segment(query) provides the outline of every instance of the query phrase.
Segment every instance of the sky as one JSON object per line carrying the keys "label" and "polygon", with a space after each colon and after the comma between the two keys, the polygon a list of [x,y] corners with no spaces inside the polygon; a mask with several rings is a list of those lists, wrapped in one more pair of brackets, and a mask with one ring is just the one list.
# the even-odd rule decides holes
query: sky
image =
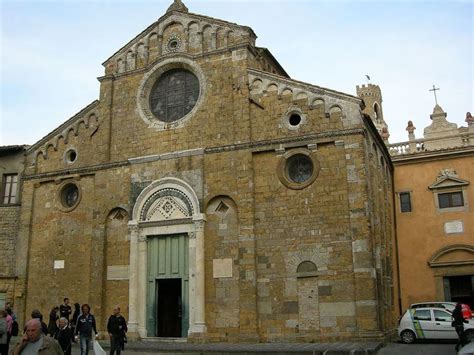
{"label": "sky", "polygon": [[[421,139],[424,128],[431,123],[430,116],[435,104],[434,94],[429,91],[436,84],[438,104],[448,113],[447,119],[463,127],[466,112],[473,111],[473,45],[473,0],[459,1],[439,0],[435,1],[317,0],[183,0],[190,12],[233,22],[251,27],[257,35],[257,46],[268,48],[292,79],[355,95],[357,85],[367,84],[366,74],[370,76],[372,84],[381,86],[383,98],[382,107],[384,118],[389,126],[391,144],[408,140],[405,128],[408,120],[412,120],[416,128],[415,136]],[[165,13],[172,0],[0,0],[0,110],[0,145],[33,144],[99,97],[98,77],[104,74],[102,63],[124,45]]]}

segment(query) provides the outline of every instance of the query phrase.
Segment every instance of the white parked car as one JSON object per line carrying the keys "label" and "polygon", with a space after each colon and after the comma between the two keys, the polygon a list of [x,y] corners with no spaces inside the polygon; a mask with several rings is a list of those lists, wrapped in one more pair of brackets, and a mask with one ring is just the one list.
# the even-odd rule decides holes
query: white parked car
{"label": "white parked car", "polygon": [[[411,308],[406,311],[400,320],[398,331],[399,335],[403,343],[412,343],[418,339],[457,339],[458,336],[454,328],[451,324],[453,320],[451,313],[443,308],[426,307],[422,308]],[[470,319],[464,325],[467,339],[474,340],[474,319]]]}

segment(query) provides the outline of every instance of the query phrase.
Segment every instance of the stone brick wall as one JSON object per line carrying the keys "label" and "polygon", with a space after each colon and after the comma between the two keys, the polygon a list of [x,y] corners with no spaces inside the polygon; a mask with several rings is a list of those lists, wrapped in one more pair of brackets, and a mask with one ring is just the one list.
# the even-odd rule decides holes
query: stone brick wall
{"label": "stone brick wall", "polygon": [[20,206],[14,205],[16,206],[0,206],[0,276],[5,277],[15,277],[15,245],[17,237],[20,213]]}
{"label": "stone brick wall", "polygon": [[[201,99],[195,112],[182,125],[157,129],[148,125],[137,107],[138,92],[154,66],[173,58],[180,65],[189,64],[185,55],[168,53],[159,59],[166,37],[175,34],[185,35],[178,23],[164,28],[161,37],[150,36],[150,56],[157,59],[143,69],[132,67],[135,57],[127,52],[125,69],[112,76],[113,68],[107,65],[107,75],[101,79],[100,101],[89,106],[49,137],[51,141],[29,150],[29,167],[24,187],[18,262],[20,281],[18,300],[26,313],[37,307],[45,314],[67,295],[72,302],[89,303],[102,331],[114,305],[118,304],[128,317],[128,270],[130,245],[127,223],[140,192],[152,182],[165,177],[174,177],[185,181],[195,192],[207,219],[205,226],[205,288],[207,333],[202,337],[209,341],[322,341],[340,339],[380,338],[391,322],[385,315],[392,307],[384,304],[390,284],[391,202],[391,178],[382,154],[380,141],[375,139],[360,115],[360,99],[277,76],[270,76],[276,83],[263,88],[261,78],[249,83],[249,68],[268,69],[245,47],[201,54],[191,58],[201,73]],[[286,181],[285,157],[298,149],[311,156],[319,174],[305,187]],[[74,182],[81,191],[79,204],[68,211],[61,207],[59,191],[66,182]],[[230,261],[232,275],[215,276],[215,261]],[[77,160],[70,164],[63,158],[70,148],[77,149]],[[287,121],[292,112],[298,112],[303,122],[293,126]],[[212,33],[203,33],[204,42],[212,44]],[[54,268],[54,261],[64,260],[64,268]],[[303,263],[314,266],[314,270],[298,268]],[[216,33],[216,46],[224,40]],[[240,41],[252,41],[245,33]]]}

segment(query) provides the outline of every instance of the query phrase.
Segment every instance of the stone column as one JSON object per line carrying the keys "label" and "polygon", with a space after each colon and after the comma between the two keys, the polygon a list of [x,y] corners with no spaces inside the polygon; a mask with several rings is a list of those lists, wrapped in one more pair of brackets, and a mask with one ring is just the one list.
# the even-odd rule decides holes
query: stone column
{"label": "stone column", "polygon": [[139,260],[138,256],[139,252],[138,247],[138,241],[139,229],[138,222],[134,221],[128,223],[130,239],[130,249],[129,272],[129,305],[128,336],[131,339],[139,339],[138,330],[137,308],[139,300],[138,297],[138,275]]}
{"label": "stone column", "polygon": [[195,300],[195,304],[194,315],[192,325],[192,333],[205,333],[207,330],[205,322],[205,270],[204,235],[205,218],[204,214],[200,214],[193,217],[193,220],[195,228],[195,284],[194,282],[195,290],[194,298]]}
{"label": "stone column", "polygon": [[137,329],[139,336],[143,338],[147,336],[146,329],[146,311],[147,279],[147,235],[139,235],[138,238],[138,268],[137,266],[138,274],[137,296],[138,304],[136,308],[137,314],[138,327]]}

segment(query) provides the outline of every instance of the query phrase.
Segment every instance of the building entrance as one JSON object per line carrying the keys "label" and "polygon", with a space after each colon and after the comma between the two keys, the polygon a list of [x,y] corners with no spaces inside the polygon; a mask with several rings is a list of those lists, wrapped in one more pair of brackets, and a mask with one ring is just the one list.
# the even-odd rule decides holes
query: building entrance
{"label": "building entrance", "polygon": [[454,302],[462,303],[467,304],[474,310],[474,275],[466,275],[464,276],[457,276],[445,277],[444,280],[445,294],[446,300]]}
{"label": "building entrance", "polygon": [[181,288],[182,280],[180,279],[158,279],[156,283],[156,296],[157,312],[156,316],[157,322],[157,333],[158,337],[181,337],[182,333],[182,317],[183,319],[182,294]]}
{"label": "building entrance", "polygon": [[176,235],[149,236],[147,246],[147,274],[148,278],[147,297],[147,336],[152,337],[186,337],[189,327],[189,318],[188,271],[189,267],[188,262],[188,238],[187,234],[180,234]]}

